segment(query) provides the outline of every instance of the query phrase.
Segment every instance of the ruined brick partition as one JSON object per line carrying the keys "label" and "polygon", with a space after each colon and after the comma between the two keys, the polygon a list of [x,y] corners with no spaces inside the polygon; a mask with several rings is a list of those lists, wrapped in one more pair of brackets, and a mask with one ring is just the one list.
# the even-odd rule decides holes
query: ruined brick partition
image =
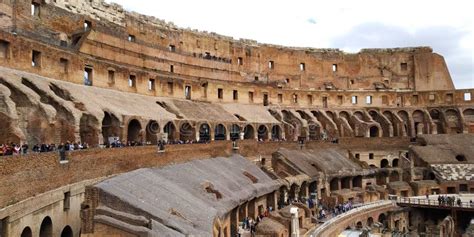
{"label": "ruined brick partition", "polygon": [[[443,57],[428,47],[382,49],[365,49],[353,54],[334,49],[299,48],[265,44],[245,39],[238,40],[216,34],[180,28],[162,20],[125,11],[121,6],[97,0],[86,1],[78,0],[10,0],[0,2],[0,126],[0,143],[54,143],[77,141],[88,142],[93,148],[106,143],[109,137],[115,136],[122,140],[156,143],[163,134],[167,139],[194,140],[239,140],[240,151],[243,156],[269,154],[280,147],[299,148],[295,143],[273,143],[255,144],[255,140],[319,140],[324,137],[346,141],[345,148],[398,146],[407,147],[408,138],[421,134],[445,134],[474,132],[474,103],[471,98],[474,89],[456,90]],[[73,154],[68,165],[58,165],[56,154],[45,154],[0,161],[1,187],[0,206],[5,207],[41,193],[87,179],[99,178],[139,168],[220,155],[225,156],[231,153],[231,142],[214,142],[210,144],[174,147],[162,155],[156,155],[156,147],[130,148],[122,150],[90,150]],[[362,139],[349,140],[354,137],[372,137],[370,141]],[[331,145],[319,144],[316,148],[324,148]],[[157,133],[148,133],[156,127]]]}

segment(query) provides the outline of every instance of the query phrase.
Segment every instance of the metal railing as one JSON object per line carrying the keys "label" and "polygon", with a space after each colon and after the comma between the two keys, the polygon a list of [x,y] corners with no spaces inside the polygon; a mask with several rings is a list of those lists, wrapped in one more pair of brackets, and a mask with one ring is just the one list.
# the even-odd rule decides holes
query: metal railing
{"label": "metal railing", "polygon": [[341,220],[347,219],[351,219],[353,217],[362,213],[364,213],[370,210],[376,210],[380,208],[384,208],[388,206],[395,206],[395,203],[393,201],[385,200],[381,200],[357,207],[349,211],[342,214],[338,215],[322,224],[322,225],[316,228],[313,232],[306,235],[307,236],[311,237],[315,237],[322,236],[321,234],[329,229],[335,225],[339,224]]}
{"label": "metal railing", "polygon": [[474,209],[474,204],[469,202],[460,202],[458,203],[456,198],[451,202],[444,202],[433,199],[419,198],[398,197],[397,199],[397,203],[413,205],[420,205],[436,207],[440,207],[459,208],[465,208]]}

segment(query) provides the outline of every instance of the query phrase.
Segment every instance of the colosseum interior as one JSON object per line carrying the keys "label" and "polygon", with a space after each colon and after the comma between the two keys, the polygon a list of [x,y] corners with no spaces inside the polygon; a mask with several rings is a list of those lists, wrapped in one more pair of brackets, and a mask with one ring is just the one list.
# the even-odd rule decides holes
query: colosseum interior
{"label": "colosseum interior", "polygon": [[270,236],[274,237],[293,236],[474,236],[474,103],[471,98],[474,89],[455,89],[444,58],[429,47],[364,49],[357,53],[346,53],[337,49],[300,48],[266,44],[246,39],[235,39],[217,34],[181,28],[159,19],[124,10],[121,6],[97,0],[2,0],[0,4],[0,142],[0,237],[60,236],[64,237],[127,236]]}

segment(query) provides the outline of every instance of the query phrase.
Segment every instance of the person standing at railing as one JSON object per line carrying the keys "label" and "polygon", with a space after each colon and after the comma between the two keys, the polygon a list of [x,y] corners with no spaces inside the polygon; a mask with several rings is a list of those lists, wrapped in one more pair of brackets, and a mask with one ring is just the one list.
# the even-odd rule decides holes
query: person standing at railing
{"label": "person standing at railing", "polygon": [[462,206],[462,203],[460,198],[457,199],[457,204],[458,206]]}

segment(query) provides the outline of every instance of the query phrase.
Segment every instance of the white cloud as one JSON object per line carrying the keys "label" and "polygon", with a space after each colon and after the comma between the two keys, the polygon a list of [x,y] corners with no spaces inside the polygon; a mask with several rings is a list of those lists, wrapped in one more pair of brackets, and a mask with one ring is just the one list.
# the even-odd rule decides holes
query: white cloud
{"label": "white cloud", "polygon": [[[127,9],[154,16],[167,21],[172,21],[180,27],[204,30],[238,38],[245,38],[257,40],[264,43],[320,48],[336,47],[358,51],[361,46],[360,41],[351,43],[351,37],[358,33],[353,31],[363,25],[377,23],[381,25],[399,29],[405,36],[410,36],[409,42],[412,46],[421,45],[431,45],[435,51],[445,56],[454,81],[458,88],[474,88],[473,67],[474,47],[472,43],[474,38],[474,17],[465,1],[443,1],[439,0],[427,1],[398,0],[392,1],[360,0],[356,1],[350,0],[317,1],[311,0],[276,1],[257,1],[253,0],[227,1],[205,0],[198,1],[186,0],[161,1],[149,0],[109,0],[121,4]],[[399,36],[387,41],[387,35],[383,35],[384,29],[372,31],[364,37],[375,45],[363,45],[363,47],[386,47],[407,46]],[[425,29],[435,29],[455,29],[448,33],[463,32],[450,37],[439,38],[444,32],[423,32]],[[346,40],[344,45],[337,45],[336,42],[341,42],[345,36]],[[455,50],[450,47],[438,47],[448,45],[454,46]],[[450,40],[453,42],[441,42],[441,40]],[[393,45],[398,42],[403,45]]]}

